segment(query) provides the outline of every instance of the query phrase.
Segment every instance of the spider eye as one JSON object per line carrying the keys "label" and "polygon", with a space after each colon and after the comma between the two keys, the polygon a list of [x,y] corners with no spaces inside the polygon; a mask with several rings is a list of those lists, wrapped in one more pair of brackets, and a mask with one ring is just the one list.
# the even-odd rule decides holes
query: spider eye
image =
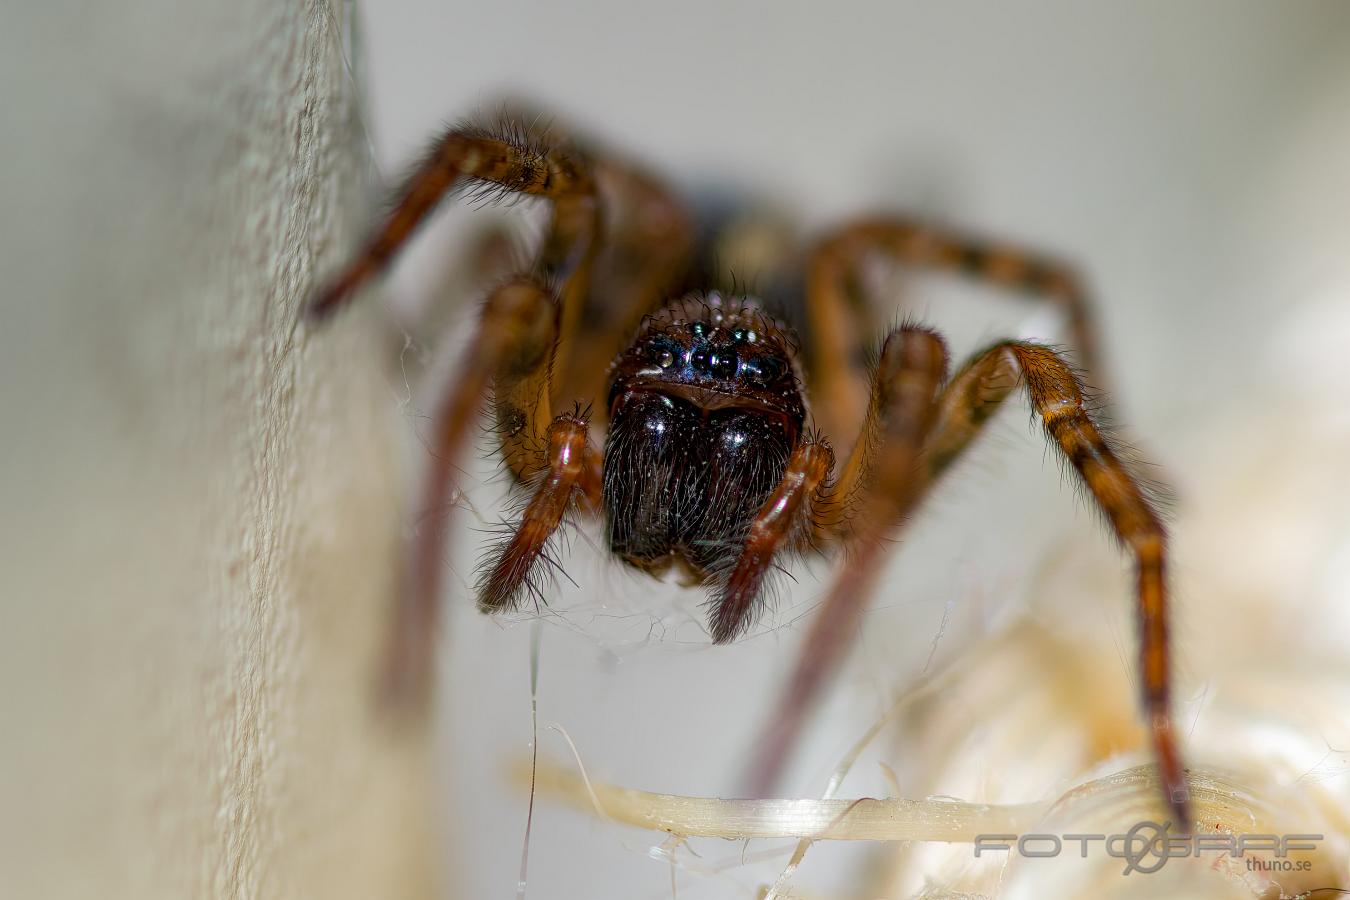
{"label": "spider eye", "polygon": [[762,384],[770,383],[780,377],[785,370],[783,362],[779,358],[772,356],[761,356],[747,362],[744,367],[744,373],[752,381]]}
{"label": "spider eye", "polygon": [[673,365],[677,357],[675,350],[668,341],[658,341],[648,346],[647,351],[648,359],[662,369],[668,369]]}
{"label": "spider eye", "polygon": [[736,375],[738,367],[738,361],[735,352],[729,348],[724,348],[711,358],[711,370],[713,375],[720,378],[729,379]]}
{"label": "spider eye", "polygon": [[734,378],[738,371],[739,363],[736,353],[730,348],[711,348],[705,345],[697,348],[690,354],[690,364],[696,372],[722,379]]}

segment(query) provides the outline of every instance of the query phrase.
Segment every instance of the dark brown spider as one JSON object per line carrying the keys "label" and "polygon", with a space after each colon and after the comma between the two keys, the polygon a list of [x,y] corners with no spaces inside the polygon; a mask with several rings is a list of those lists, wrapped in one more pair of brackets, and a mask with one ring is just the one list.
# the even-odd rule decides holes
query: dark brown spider
{"label": "dark brown spider", "polygon": [[[486,561],[477,600],[484,612],[510,610],[529,594],[542,603],[539,575],[549,567],[548,543],[569,513],[604,517],[611,552],[629,565],[657,576],[674,566],[709,591],[712,640],[730,642],[751,623],[773,563],[789,552],[845,546],[850,552],[811,627],[803,655],[757,751],[754,791],[771,789],[825,679],[839,665],[881,571],[890,538],[1017,384],[1024,386],[1050,440],[1059,448],[1136,564],[1143,698],[1166,800],[1182,828],[1189,825],[1187,786],[1169,710],[1164,528],[1148,498],[1093,422],[1079,377],[1057,352],[1039,344],[1005,339],[977,354],[952,376],[943,339],[929,329],[907,324],[889,331],[874,366],[859,351],[872,328],[858,272],[863,261],[880,253],[902,264],[956,272],[1061,305],[1086,370],[1095,354],[1079,280],[1060,265],[1006,246],[978,242],[910,222],[880,217],[850,224],[820,242],[808,256],[801,295],[808,352],[802,361],[793,329],[750,297],[688,291],[707,276],[696,263],[705,251],[682,204],[654,178],[526,116],[449,130],[415,171],[387,219],[309,308],[313,319],[329,316],[389,262],[450,189],[467,186],[551,200],[552,221],[534,264],[491,291],[457,373],[438,410],[424,527],[414,547],[413,582],[398,615],[393,668],[406,692],[425,680],[439,594],[444,517],[435,514],[449,494],[451,475],[484,397],[490,396],[504,465],[529,498],[518,523]],[[831,439],[844,455],[837,477]],[[606,425],[603,451],[590,437]]]}

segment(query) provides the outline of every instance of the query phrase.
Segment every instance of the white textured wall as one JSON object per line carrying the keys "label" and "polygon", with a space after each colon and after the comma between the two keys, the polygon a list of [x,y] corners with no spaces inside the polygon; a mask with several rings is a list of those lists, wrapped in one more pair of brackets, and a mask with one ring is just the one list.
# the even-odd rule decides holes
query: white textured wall
{"label": "white textured wall", "polygon": [[11,4],[0,27],[0,272],[0,698],[0,895],[7,897],[409,897],[430,892],[424,728],[392,733],[371,719],[370,686],[397,559],[398,485],[378,329],[370,315],[349,316],[321,336],[294,327],[298,303],[320,258],[330,266],[361,217],[367,145],[352,115],[357,92],[337,50],[348,13],[316,3],[147,1],[134,4]]}

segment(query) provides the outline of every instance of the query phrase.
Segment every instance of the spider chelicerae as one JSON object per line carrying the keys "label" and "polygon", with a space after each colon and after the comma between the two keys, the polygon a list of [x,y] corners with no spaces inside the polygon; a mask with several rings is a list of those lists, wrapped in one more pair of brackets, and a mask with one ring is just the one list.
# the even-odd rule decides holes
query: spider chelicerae
{"label": "spider chelicerae", "polygon": [[[532,195],[548,199],[552,217],[533,262],[490,290],[463,358],[436,411],[424,524],[412,547],[411,579],[395,623],[390,682],[407,693],[425,682],[437,614],[445,516],[436,515],[452,488],[452,472],[487,398],[504,466],[525,496],[519,519],[486,558],[477,587],[479,609],[491,613],[515,609],[525,596],[543,604],[551,539],[569,516],[603,517],[610,551],[624,563],[657,577],[673,568],[708,591],[710,637],[721,644],[744,633],[761,604],[769,574],[791,552],[846,550],[847,557],[813,620],[803,653],[756,751],[752,790],[770,791],[824,682],[844,657],[895,533],[1005,399],[1021,384],[1053,445],[1062,453],[1136,566],[1142,698],[1165,799],[1181,827],[1189,827],[1188,791],[1170,712],[1165,529],[1145,490],[1094,423],[1080,376],[1056,350],[1030,341],[1002,340],[982,350],[952,374],[943,338],[917,323],[891,328],[873,362],[862,349],[874,338],[861,269],[872,258],[959,274],[1054,303],[1063,309],[1083,370],[1093,371],[1095,353],[1084,290],[1069,268],[1032,253],[892,217],[865,218],[839,228],[802,255],[801,276],[780,309],[716,283],[707,262],[710,241],[678,197],[653,175],[535,116],[518,113],[449,129],[415,168],[387,217],[347,266],[312,299],[310,319],[326,319],[390,262],[443,197],[466,187],[486,196]],[[785,316],[795,312],[805,344]]]}

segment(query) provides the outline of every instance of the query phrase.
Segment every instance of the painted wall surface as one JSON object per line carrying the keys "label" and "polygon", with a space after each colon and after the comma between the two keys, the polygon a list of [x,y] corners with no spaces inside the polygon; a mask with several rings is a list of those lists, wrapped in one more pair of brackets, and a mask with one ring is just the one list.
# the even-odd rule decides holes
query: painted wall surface
{"label": "painted wall surface", "polygon": [[319,267],[333,266],[362,217],[368,145],[352,112],[358,99],[345,9],[310,4],[152,1],[135,4],[15,4],[0,31],[4,164],[0,169],[0,510],[0,895],[7,897],[417,897],[431,893],[426,728],[381,729],[373,717],[372,682],[398,557],[397,471],[377,326],[358,312],[318,335],[297,324],[298,304]]}

